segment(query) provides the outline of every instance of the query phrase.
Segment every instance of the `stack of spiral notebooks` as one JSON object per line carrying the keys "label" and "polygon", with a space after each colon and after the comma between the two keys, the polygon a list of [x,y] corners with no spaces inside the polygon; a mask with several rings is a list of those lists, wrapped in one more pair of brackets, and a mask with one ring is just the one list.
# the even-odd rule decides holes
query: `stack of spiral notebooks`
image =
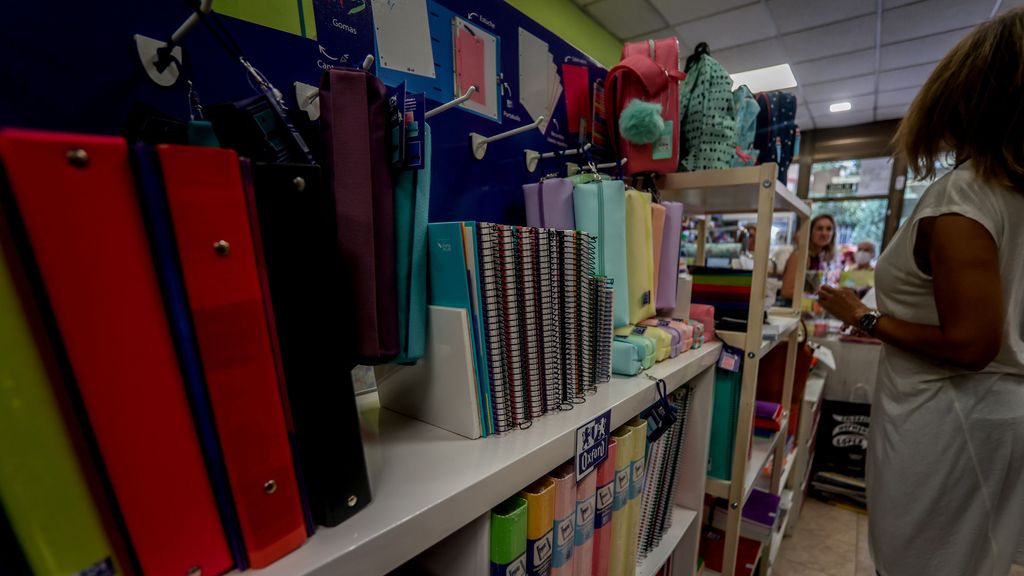
{"label": "stack of spiral notebooks", "polygon": [[653,443],[648,444],[646,480],[642,500],[642,514],[640,528],[638,535],[638,557],[642,559],[661,542],[662,537],[671,528],[673,504],[679,481],[679,463],[682,457],[682,445],[684,438],[692,392],[688,386],[684,386],[668,396],[674,408],[676,420],[666,432]]}
{"label": "stack of spiral notebooks", "polygon": [[477,254],[479,262],[484,355],[489,383],[490,415],[494,434],[526,427],[535,419],[547,413],[569,409],[611,376],[610,350],[612,338],[612,289],[605,279],[594,275],[594,237],[584,232],[480,223],[478,227]]}

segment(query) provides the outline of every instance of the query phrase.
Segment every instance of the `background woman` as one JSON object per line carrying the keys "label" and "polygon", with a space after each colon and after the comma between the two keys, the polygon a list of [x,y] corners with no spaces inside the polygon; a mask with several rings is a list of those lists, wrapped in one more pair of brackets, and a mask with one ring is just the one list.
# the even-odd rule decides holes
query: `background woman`
{"label": "background woman", "polygon": [[835,316],[883,341],[870,433],[867,479],[870,539],[877,568],[882,576],[924,575],[935,576],[1006,576],[1024,536],[1024,227],[1018,222],[1024,212],[1024,11],[1017,9],[980,26],[960,42],[937,66],[901,124],[895,140],[917,175],[932,176],[945,148],[953,151],[958,167],[931,185],[876,264],[877,311],[866,308],[851,291],[823,286],[819,302]]}
{"label": "background woman", "polygon": [[[809,281],[805,282],[804,290],[811,293],[817,290],[820,279],[829,272],[836,259],[836,226],[834,218],[827,214],[821,214],[812,219],[810,225],[810,243],[808,249],[808,262],[807,269],[808,277],[818,278],[817,283]],[[780,295],[784,303],[792,302],[796,280],[797,261],[793,258],[789,258],[786,263]]]}

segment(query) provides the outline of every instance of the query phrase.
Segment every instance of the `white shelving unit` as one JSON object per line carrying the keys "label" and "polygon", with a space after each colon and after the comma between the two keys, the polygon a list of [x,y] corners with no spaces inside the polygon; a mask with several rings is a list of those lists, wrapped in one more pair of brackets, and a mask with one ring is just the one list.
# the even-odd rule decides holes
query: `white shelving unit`
{"label": "white shelving unit", "polygon": [[[526,429],[484,439],[470,440],[434,426],[379,408],[375,392],[359,398],[373,499],[363,511],[335,528],[322,528],[301,548],[257,573],[261,576],[384,575],[456,533],[463,542],[487,543],[479,532],[490,528],[486,518],[490,509],[574,455],[576,428],[610,408],[613,428],[620,426],[653,403],[657,396],[654,381],[646,375],[664,379],[670,392],[689,381],[694,389],[694,406],[684,446],[687,455],[681,463],[680,506],[690,511],[699,510],[705,468],[710,420],[699,415],[710,411],[714,367],[722,345],[715,342],[658,364],[636,378],[615,377],[570,411],[543,416]],[[685,530],[676,548],[691,547],[695,567],[697,542],[696,515],[683,513],[679,528]],[[449,570],[453,565],[466,566],[466,575],[488,573],[476,571],[475,560],[480,558],[479,549],[458,551],[464,558],[450,558],[445,576],[458,574]]]}
{"label": "white shelving unit", "polygon": [[[777,180],[778,168],[776,164],[711,171],[666,174],[659,184],[660,195],[665,199],[683,202],[689,215],[757,212],[757,229],[764,232],[754,248],[751,296],[746,332],[715,332],[725,343],[744,351],[740,400],[731,476],[735,481],[708,479],[706,489],[708,493],[725,499],[729,502],[722,575],[735,575],[742,509],[760,471],[773,454],[775,462],[783,462],[797,347],[797,330],[802,291],[796,291],[792,308],[774,310],[769,324],[781,324],[779,336],[768,340],[763,339],[764,307],[769,251],[769,232],[776,212],[793,212],[799,222],[798,247],[792,257],[797,258],[796,278],[803,278],[806,269],[810,208]],[[770,439],[753,438],[750,446],[759,364],[761,359],[782,341],[789,344],[785,367],[781,404],[784,410],[784,426]],[[703,264],[706,254],[704,221],[700,222],[695,262]],[[781,491],[782,465],[773,468],[771,491],[777,494]]]}
{"label": "white shelving unit", "polygon": [[687,509],[680,506],[674,506],[672,514],[672,526],[663,537],[661,543],[648,554],[646,558],[638,563],[635,576],[654,576],[676,549],[686,532],[692,527],[699,524],[699,513],[693,510]]}
{"label": "white shelving unit", "polygon": [[799,519],[807,491],[808,475],[813,456],[814,440],[819,422],[821,404],[825,383],[825,377],[817,370],[811,373],[806,384],[797,436],[797,456],[794,460],[793,471],[790,476],[788,486],[793,491],[793,502],[789,516],[788,534],[792,534]]}

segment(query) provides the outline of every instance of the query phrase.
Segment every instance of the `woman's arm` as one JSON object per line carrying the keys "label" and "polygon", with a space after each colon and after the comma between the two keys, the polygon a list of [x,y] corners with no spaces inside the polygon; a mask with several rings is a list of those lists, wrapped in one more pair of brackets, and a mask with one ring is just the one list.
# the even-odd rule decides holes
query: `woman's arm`
{"label": "woman's arm", "polygon": [[[981,370],[995,358],[1001,346],[1003,322],[1002,290],[997,245],[987,229],[977,222],[964,216],[951,214],[920,221],[915,252],[922,256],[927,255],[927,263],[932,273],[935,299],[940,325],[932,326],[914,323],[884,315],[876,325],[873,335],[884,342],[938,362],[969,370]],[[861,316],[869,311],[852,291],[822,287],[819,300],[823,307],[845,323],[856,327]]]}

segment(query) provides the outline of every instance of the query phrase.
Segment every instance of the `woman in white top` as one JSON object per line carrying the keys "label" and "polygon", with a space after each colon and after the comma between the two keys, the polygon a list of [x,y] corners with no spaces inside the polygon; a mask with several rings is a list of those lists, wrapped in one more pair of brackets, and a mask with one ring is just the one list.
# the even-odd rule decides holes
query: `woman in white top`
{"label": "woman in white top", "polygon": [[933,175],[935,163],[948,150],[954,154],[958,168],[931,185],[876,264],[877,311],[868,309],[848,290],[822,287],[821,304],[836,317],[880,339],[883,344],[871,421],[867,480],[871,548],[881,576],[1006,576],[1014,559],[1020,562],[1024,532],[1024,10],[1016,9],[984,24],[963,39],[937,66],[900,125],[895,141],[918,175]]}

